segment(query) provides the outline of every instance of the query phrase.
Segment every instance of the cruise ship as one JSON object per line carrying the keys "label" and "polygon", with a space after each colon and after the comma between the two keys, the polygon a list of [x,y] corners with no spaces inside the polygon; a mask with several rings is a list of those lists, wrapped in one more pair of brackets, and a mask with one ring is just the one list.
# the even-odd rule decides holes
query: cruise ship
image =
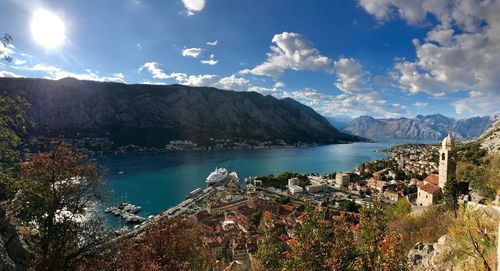
{"label": "cruise ship", "polygon": [[206,183],[209,185],[217,183],[226,179],[228,175],[227,169],[222,167],[218,168],[217,168],[212,172],[209,175],[206,179]]}

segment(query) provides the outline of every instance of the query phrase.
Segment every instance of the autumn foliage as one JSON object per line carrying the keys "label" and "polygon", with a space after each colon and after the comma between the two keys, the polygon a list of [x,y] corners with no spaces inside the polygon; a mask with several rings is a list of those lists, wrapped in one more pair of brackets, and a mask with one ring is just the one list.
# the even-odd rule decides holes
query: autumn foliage
{"label": "autumn foliage", "polygon": [[152,270],[162,271],[191,270],[211,270],[212,262],[213,257],[203,244],[201,237],[202,235],[197,226],[185,220],[175,219],[166,219],[153,222],[147,230],[138,237],[121,237],[110,251],[106,254],[96,263],[92,264],[93,269],[97,267],[101,270],[141,271]]}

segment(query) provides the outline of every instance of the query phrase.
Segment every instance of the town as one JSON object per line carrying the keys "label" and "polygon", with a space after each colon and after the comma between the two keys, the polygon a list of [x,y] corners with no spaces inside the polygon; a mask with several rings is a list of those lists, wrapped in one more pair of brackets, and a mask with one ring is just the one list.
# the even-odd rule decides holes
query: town
{"label": "town", "polygon": [[[371,206],[373,195],[379,195],[384,203],[393,204],[400,200],[409,201],[416,210],[437,203],[443,186],[443,178],[447,179],[448,167],[453,167],[451,158],[454,154],[454,143],[450,136],[444,139],[441,147],[430,145],[405,145],[397,146],[385,151],[392,154],[390,157],[365,163],[357,167],[351,172],[343,172],[327,174],[303,174],[286,172],[276,176],[249,177],[242,181],[236,172],[227,173],[226,169],[217,169],[210,176],[222,173],[221,179],[203,189],[199,188],[189,193],[184,201],[158,215],[154,216],[130,229],[124,228],[117,230],[117,234],[128,235],[137,235],[144,231],[150,223],[166,218],[184,218],[197,225],[202,229],[204,243],[214,254],[221,265],[238,264],[241,270],[249,270],[252,255],[257,249],[257,240],[259,236],[259,226],[264,211],[272,214],[273,223],[279,233],[279,239],[288,246],[293,246],[295,242],[294,229],[301,222],[306,206],[318,206],[323,210],[324,218],[329,224],[341,217],[350,223],[354,229],[359,222],[360,215],[358,211],[361,206]],[[435,161],[439,149],[440,154],[444,157],[440,165],[440,176],[436,175],[438,167]]]}
{"label": "town", "polygon": [[146,146],[134,144],[120,144],[107,137],[96,136],[88,135],[89,136],[78,135],[71,137],[61,137],[43,136],[39,135],[30,137],[23,145],[23,153],[25,158],[29,158],[32,154],[45,149],[55,141],[60,141],[70,145],[90,157],[100,157],[108,155],[112,155],[128,153],[160,153],[172,151],[185,151],[192,150],[196,151],[203,150],[212,150],[212,151],[233,149],[232,150],[258,149],[281,148],[292,148],[310,146],[315,146],[315,144],[299,142],[290,143],[284,140],[272,140],[264,141],[240,139],[227,139],[211,138],[203,144],[199,144],[190,140],[183,139],[171,140],[163,146]]}

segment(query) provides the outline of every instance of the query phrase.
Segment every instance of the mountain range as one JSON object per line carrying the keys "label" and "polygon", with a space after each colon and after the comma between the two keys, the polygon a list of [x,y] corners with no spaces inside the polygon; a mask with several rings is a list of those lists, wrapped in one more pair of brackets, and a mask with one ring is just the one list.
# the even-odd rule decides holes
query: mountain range
{"label": "mountain range", "polygon": [[463,140],[476,139],[494,123],[495,118],[487,116],[481,117],[475,117],[464,119],[449,118],[440,114],[435,114],[426,116],[418,115],[414,118],[400,118],[378,119],[368,116],[363,116],[356,118],[349,123],[342,131],[355,135],[371,138],[388,138],[407,139],[430,140],[438,140],[444,138],[450,131],[455,138]]}
{"label": "mountain range", "polygon": [[32,106],[27,114],[37,126],[30,131],[34,134],[74,136],[79,135],[102,136],[107,137],[120,145],[133,144],[148,146],[162,146],[171,140],[190,140],[199,144],[208,144],[210,139],[252,140],[263,141],[283,140],[288,143],[313,143],[322,144],[361,141],[366,139],[340,132],[323,117],[312,109],[290,98],[279,99],[252,92],[242,92],[223,90],[207,87],[193,87],[181,85],[162,85],[128,84],[79,80],[72,78],[53,80],[25,78],[0,78],[0,95],[24,97]]}

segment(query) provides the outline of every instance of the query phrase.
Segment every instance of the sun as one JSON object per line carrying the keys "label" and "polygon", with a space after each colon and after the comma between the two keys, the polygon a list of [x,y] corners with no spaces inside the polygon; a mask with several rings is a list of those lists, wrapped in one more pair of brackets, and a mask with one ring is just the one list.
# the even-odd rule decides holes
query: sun
{"label": "sun", "polygon": [[46,10],[42,9],[37,9],[33,14],[31,26],[31,30],[34,40],[40,45],[48,49],[54,49],[60,47],[64,43],[65,37],[65,26],[63,21],[56,15]]}

